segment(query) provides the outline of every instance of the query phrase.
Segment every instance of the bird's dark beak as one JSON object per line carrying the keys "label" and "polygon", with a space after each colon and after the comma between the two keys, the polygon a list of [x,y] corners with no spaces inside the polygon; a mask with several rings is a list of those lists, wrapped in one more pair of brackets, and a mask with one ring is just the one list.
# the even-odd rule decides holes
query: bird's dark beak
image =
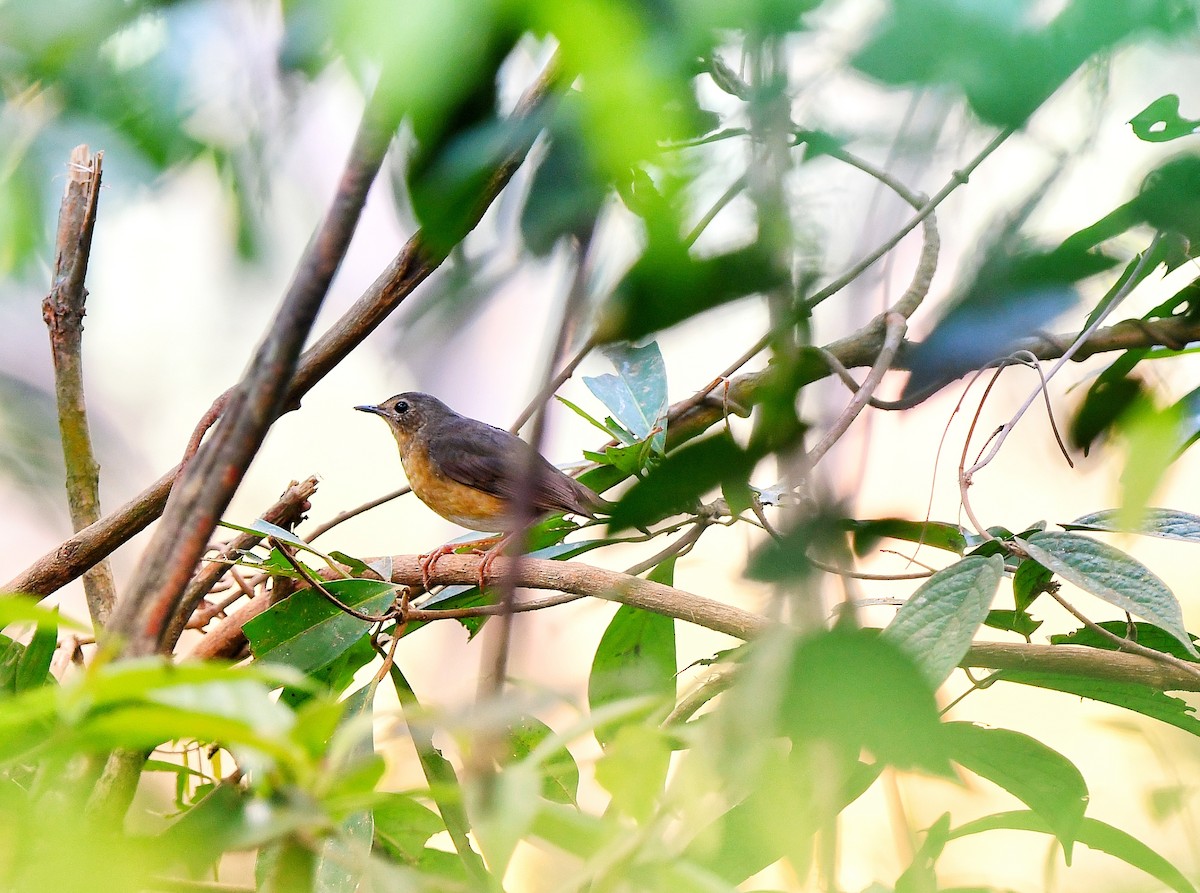
{"label": "bird's dark beak", "polygon": [[361,411],[371,413],[386,417],[387,413],[381,406],[375,405],[357,405],[352,408]]}

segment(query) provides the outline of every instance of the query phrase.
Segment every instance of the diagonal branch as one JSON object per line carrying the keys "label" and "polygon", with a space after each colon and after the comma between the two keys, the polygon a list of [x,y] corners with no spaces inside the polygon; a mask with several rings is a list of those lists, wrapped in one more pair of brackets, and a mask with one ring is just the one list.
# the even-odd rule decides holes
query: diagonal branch
{"label": "diagonal branch", "polygon": [[281,411],[302,348],[334,276],[348,248],[370,188],[398,123],[398,111],[382,83],[367,109],[332,204],[316,234],[306,250],[277,315],[241,383],[235,389],[216,433],[186,466],[173,488],[160,525],[146,550],[131,583],[113,615],[109,629],[127,655],[146,655],[159,651],[166,639],[170,620],[218,522],[272,424]]}

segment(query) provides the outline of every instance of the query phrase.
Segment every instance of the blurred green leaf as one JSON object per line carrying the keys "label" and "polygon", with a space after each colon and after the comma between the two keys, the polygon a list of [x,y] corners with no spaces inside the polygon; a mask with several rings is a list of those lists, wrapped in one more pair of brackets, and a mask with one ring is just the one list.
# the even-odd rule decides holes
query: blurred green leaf
{"label": "blurred green leaf", "polygon": [[1113,267],[1115,261],[1105,256],[1064,246],[1049,252],[1002,244],[989,251],[983,263],[924,341],[914,346],[909,355],[910,376],[905,385],[902,399],[928,392],[1010,354],[1021,339],[1040,331],[1078,300],[1074,283]]}
{"label": "blurred green leaf", "polygon": [[[1076,840],[1089,848],[1109,854],[1146,873],[1178,893],[1196,893],[1195,888],[1176,867],[1156,852],[1130,835],[1096,819],[1084,818]],[[1054,833],[1044,819],[1034,812],[1019,811],[991,815],[958,827],[951,832],[950,839],[957,839],[990,830],[1021,830]]]}
{"label": "blurred green leaf", "polygon": [[968,651],[975,634],[986,618],[1004,570],[1004,561],[998,555],[986,558],[971,556],[939,571],[923,583],[903,605],[883,633],[883,637],[905,649],[936,686],[944,682]]}
{"label": "blurred green leaf", "polygon": [[665,450],[667,411],[669,406],[665,364],[656,341],[641,347],[630,345],[610,345],[603,350],[605,355],[613,364],[618,373],[583,378],[584,382],[589,389],[613,414],[622,424],[640,440],[650,439],[654,451],[661,455]]}
{"label": "blurred green leaf", "polygon": [[1137,528],[1131,529],[1121,526],[1119,509],[1105,510],[1084,515],[1067,524],[1061,525],[1068,530],[1087,530],[1136,533],[1187,542],[1200,542],[1200,516],[1175,509],[1147,508]]}
{"label": "blurred green leaf", "polygon": [[[561,744],[554,749],[552,754],[541,762],[542,780],[542,796],[553,802],[574,804],[578,795],[579,769],[565,744]],[[509,725],[506,741],[508,750],[505,763],[526,759],[538,748],[546,742],[554,739],[555,734],[551,728],[533,716],[524,715]]]}
{"label": "blurred green leaf", "polygon": [[667,733],[657,727],[634,724],[624,724],[604,741],[605,752],[595,765],[595,780],[611,795],[613,804],[620,812],[641,823],[648,822],[660,802],[670,763],[672,749]]}
{"label": "blurred green leaf", "polygon": [[[799,639],[795,646],[781,699],[779,721],[781,731],[793,739],[824,741],[854,760],[864,748],[880,761],[900,768],[918,769],[945,777],[950,771],[932,686],[915,662],[901,648],[868,631],[839,629]],[[889,680],[886,686],[878,685],[881,679]]]}
{"label": "blurred green leaf", "polygon": [[873,551],[881,539],[887,538],[898,539],[949,551],[961,555],[966,551],[968,544],[960,526],[943,522],[918,522],[897,518],[884,518],[862,520],[846,519],[842,526],[852,533],[854,554],[861,557]]}
{"label": "blurred green leaf", "polygon": [[1001,127],[1019,127],[1068,78],[1093,55],[1123,43],[1147,31],[1181,35],[1194,21],[1194,12],[1186,6],[1163,0],[1073,0],[1058,7],[1055,17],[1043,24],[1028,12],[1028,3],[1000,4],[961,3],[954,0],[910,0],[894,3],[874,36],[854,58],[854,65],[866,74],[889,84],[950,85],[962,90],[975,113],[988,123]]}
{"label": "blurred green leaf", "polygon": [[1068,436],[1072,446],[1083,451],[1086,457],[1095,442],[1113,429],[1118,421],[1140,401],[1147,398],[1145,387],[1140,379],[1113,372],[1116,367],[1110,367],[1091,386],[1071,420]]}
{"label": "blurred green leaf", "polygon": [[1187,120],[1180,115],[1180,97],[1174,93],[1161,96],[1136,115],[1128,122],[1138,138],[1148,142],[1165,142],[1195,133],[1200,127],[1200,120]]}
{"label": "blurred green leaf", "polygon": [[[594,713],[609,704],[626,699],[651,696],[656,706],[673,703],[676,692],[676,652],[674,619],[669,617],[622,604],[618,609],[598,644],[589,678],[588,697],[590,708]],[[603,745],[608,745],[620,729],[598,726],[594,731],[598,741]]]}
{"label": "blurred green leaf", "polygon": [[[303,671],[319,669],[330,663],[356,644],[367,632],[372,624],[347,614],[310,588],[297,592],[245,624],[245,633],[256,659],[292,666]],[[378,616],[394,602],[396,586],[381,581],[350,579],[324,583],[326,589],[345,604],[362,613]]]}
{"label": "blurred green leaf", "polygon": [[59,626],[78,631],[86,631],[89,627],[67,617],[60,616],[58,609],[41,607],[36,598],[18,594],[2,594],[0,598],[0,629],[16,624],[36,624],[38,628],[57,632]]}
{"label": "blurred green leaf", "polygon": [[382,793],[373,807],[373,815],[375,839],[391,857],[405,864],[416,865],[429,838],[446,828],[438,814],[406,794],[392,793]]}
{"label": "blurred green leaf", "polygon": [[926,830],[920,847],[914,854],[911,863],[897,879],[893,893],[924,893],[940,889],[936,879],[935,867],[949,838],[950,820],[949,814],[943,814]]}
{"label": "blurred green leaf", "polygon": [[601,309],[595,336],[600,343],[638,340],[652,333],[666,329],[707,310],[749,295],[769,291],[787,279],[778,268],[772,254],[757,244],[718,255],[699,259],[693,258],[681,243],[670,239],[651,243],[622,280],[609,300]]}
{"label": "blurred green leaf", "polygon": [[1125,445],[1124,467],[1119,478],[1121,498],[1117,521],[1126,529],[1134,529],[1142,525],[1142,519],[1150,503],[1160,488],[1166,473],[1177,457],[1184,422],[1182,405],[1178,404],[1160,409],[1147,400],[1141,400],[1132,405],[1118,422]]}
{"label": "blurred green leaf", "polygon": [[1045,821],[1062,845],[1067,864],[1071,861],[1072,845],[1080,829],[1089,798],[1086,782],[1076,766],[1064,756],[1031,737],[1008,729],[988,728],[973,723],[951,722],[943,726],[952,759],[969,770],[995,783],[1019,799]]}
{"label": "blurred green leaf", "polygon": [[1090,538],[1067,532],[1043,532],[1016,542],[1035,560],[1067,581],[1136,616],[1144,618],[1166,630],[1183,643],[1193,657],[1200,657],[1191,644],[1183,624],[1182,613],[1178,601],[1166,585],[1146,567],[1122,551]]}

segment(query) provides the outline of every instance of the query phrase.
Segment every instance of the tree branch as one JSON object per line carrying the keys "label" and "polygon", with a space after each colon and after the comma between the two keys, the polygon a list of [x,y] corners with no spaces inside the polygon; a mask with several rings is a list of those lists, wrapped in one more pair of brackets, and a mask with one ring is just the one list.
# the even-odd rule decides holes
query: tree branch
{"label": "tree branch", "polygon": [[[351,308],[302,355],[289,384],[283,409],[294,409],[304,395],[386,319],[390,313],[442,264],[444,256],[430,251],[420,231],[407,241],[402,250]],[[31,566],[0,588],[4,592],[19,592],[44,597],[74,579],[135,535],[161,515],[169,493],[182,467],[177,465],[142,493],[99,522],[92,525],[34,562]],[[495,172],[476,203],[476,212],[466,229],[475,227],[482,215],[523,162],[529,147],[528,143],[518,147]],[[558,83],[557,67],[552,63],[545,74],[525,93],[514,114],[526,118],[532,117]]]}
{"label": "tree branch", "polygon": [[[91,441],[86,406],[81,354],[86,295],[85,281],[95,223],[102,168],[102,151],[93,156],[85,144],[72,149],[65,192],[60,210],[52,288],[43,302],[43,317],[49,331],[55,377],[57,409],[66,471],[67,498],[74,531],[78,532],[100,519],[99,472]],[[107,623],[117,597],[110,563],[102,560],[84,573],[83,585],[90,616],[97,631]]]}

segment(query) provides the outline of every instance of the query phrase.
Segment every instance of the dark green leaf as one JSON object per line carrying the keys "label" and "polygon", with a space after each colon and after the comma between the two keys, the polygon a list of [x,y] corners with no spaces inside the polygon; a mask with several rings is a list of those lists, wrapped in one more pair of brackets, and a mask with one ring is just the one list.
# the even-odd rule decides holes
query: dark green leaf
{"label": "dark green leaf", "polygon": [[988,728],[971,723],[951,722],[944,725],[951,759],[978,775],[988,779],[1015,796],[1044,820],[1061,843],[1068,864],[1070,864],[1072,846],[1083,820],[1089,797],[1086,782],[1076,766],[1064,756],[1029,736],[1008,729]]}
{"label": "dark green leaf", "polygon": [[45,624],[39,624],[30,642],[24,649],[17,667],[14,681],[16,693],[29,689],[41,687],[54,681],[49,672],[52,659],[57,647],[57,629]]}
{"label": "dark green leaf", "polygon": [[[625,604],[618,609],[597,647],[589,678],[588,697],[592,711],[624,699],[652,696],[657,703],[673,703],[676,691],[676,659],[674,619]],[[609,744],[618,730],[602,726],[593,730],[602,745]]]}
{"label": "dark green leaf", "polygon": [[968,544],[960,526],[943,522],[918,522],[897,518],[861,520],[847,519],[842,525],[853,533],[854,554],[861,557],[872,551],[883,538],[899,539],[953,552],[960,555],[967,550]]}
{"label": "dark green leaf", "polygon": [[983,624],[992,628],[1016,633],[1028,639],[1044,622],[1033,619],[1029,614],[1022,611],[1006,610],[990,610]]}
{"label": "dark green leaf", "polygon": [[1200,735],[1200,721],[1194,715],[1194,708],[1185,701],[1168,695],[1160,690],[1138,684],[1051,673],[1038,673],[1027,671],[1003,671],[995,677],[1001,680],[1053,690],[1118,706],[1177,727],[1195,735]]}
{"label": "dark green leaf", "polygon": [[1004,560],[998,556],[986,558],[971,556],[939,571],[923,583],[905,603],[883,633],[883,637],[906,650],[936,686],[944,681],[967,652],[976,632],[986,617],[1004,571]]}
{"label": "dark green leaf", "polygon": [[[1186,660],[1194,659],[1174,636],[1158,627],[1144,622],[1127,623],[1123,621],[1104,621],[1097,625],[1122,638],[1128,638],[1146,647]],[[1068,634],[1051,635],[1050,640],[1055,645],[1078,645],[1106,650],[1120,650],[1119,644],[1087,627],[1082,627]],[[1197,642],[1196,637],[1191,636],[1193,643]]]}
{"label": "dark green leaf", "polygon": [[1107,436],[1121,417],[1140,399],[1145,398],[1145,388],[1140,379],[1118,375],[1102,374],[1088,390],[1087,394],[1072,418],[1068,434],[1070,444],[1087,455],[1097,439]]}
{"label": "dark green leaf", "polygon": [[1112,267],[1114,260],[1085,250],[1062,248],[1049,252],[1014,250],[1003,244],[989,252],[982,265],[924,341],[914,347],[909,354],[910,377],[905,386],[903,396],[922,395],[1012,353],[1019,341],[1042,329],[1077,301],[1074,283]]}
{"label": "dark green leaf", "polygon": [[633,527],[643,527],[670,516],[693,510],[702,496],[722,483],[748,480],[757,458],[739,446],[725,431],[693,442],[670,454],[642,480],[638,481],[618,502],[611,516],[609,529],[614,532]]}
{"label": "dark green leaf", "polygon": [[1031,559],[1024,559],[1018,566],[1013,577],[1013,588],[1016,611],[1021,612],[1026,611],[1036,598],[1050,589],[1053,573],[1048,569]]}
{"label": "dark green leaf", "polygon": [[1114,547],[1077,534],[1066,532],[1043,532],[1017,542],[1033,559],[1071,583],[1132,614],[1146,619],[1168,631],[1183,643],[1193,657],[1200,657],[1193,647],[1183,624],[1181,608],[1175,597],[1162,581],[1141,563]]}
{"label": "dark green leaf", "polygon": [[[1096,819],[1084,818],[1076,840],[1085,846],[1109,854],[1146,873],[1178,893],[1196,893],[1195,888],[1177,868],[1155,851],[1127,833]],[[958,827],[951,832],[951,840],[991,830],[1024,830],[1045,833],[1054,833],[1048,824],[1034,812],[1017,811],[991,815]]]}
{"label": "dark green leaf", "polygon": [[707,310],[736,299],[770,290],[786,279],[771,253],[756,245],[701,259],[691,257],[684,246],[676,241],[663,244],[653,243],[627,274],[600,313],[595,336],[599,342],[636,341],[652,333],[666,329]]}
{"label": "dark green leaf", "polygon": [[[366,634],[371,624],[347,614],[311,589],[297,592],[244,625],[253,652],[258,659],[292,666],[302,671],[319,669],[335,660]],[[327,582],[325,588],[343,603],[363,613],[378,616],[394,602],[396,586],[381,581],[353,579]]]}

